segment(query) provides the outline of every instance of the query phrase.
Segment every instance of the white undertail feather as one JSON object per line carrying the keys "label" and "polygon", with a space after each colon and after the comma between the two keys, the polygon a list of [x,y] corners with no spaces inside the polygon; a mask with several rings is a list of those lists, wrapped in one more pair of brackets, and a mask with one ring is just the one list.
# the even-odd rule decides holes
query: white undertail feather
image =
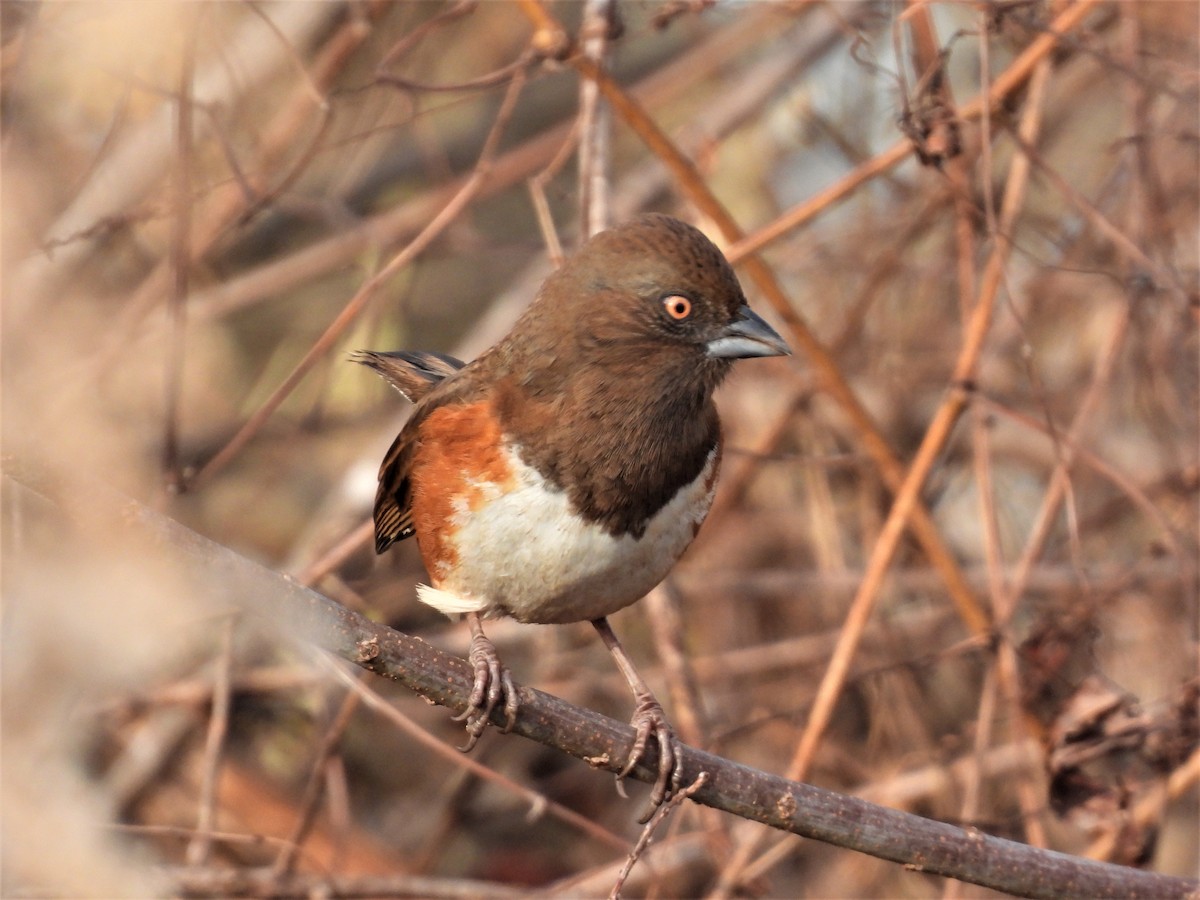
{"label": "white undertail feather", "polygon": [[419,600],[443,613],[450,616],[483,611],[487,608],[488,602],[477,599],[465,598],[453,593],[440,590],[424,584],[418,584],[416,589]]}

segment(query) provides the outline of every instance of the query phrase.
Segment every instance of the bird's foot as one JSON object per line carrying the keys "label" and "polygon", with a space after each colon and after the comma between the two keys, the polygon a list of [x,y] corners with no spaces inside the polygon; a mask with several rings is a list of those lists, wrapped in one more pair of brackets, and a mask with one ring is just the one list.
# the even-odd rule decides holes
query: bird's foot
{"label": "bird's foot", "polygon": [[665,800],[680,789],[682,774],[682,755],[680,745],[667,719],[660,703],[649,693],[637,697],[637,704],[630,723],[636,730],[635,740],[625,765],[617,776],[619,784],[645,756],[651,736],[655,738],[658,748],[658,776],[652,789],[649,808],[638,821],[644,824]]}
{"label": "bird's foot", "polygon": [[493,711],[503,696],[506,721],[501,733],[509,733],[514,726],[519,706],[519,698],[509,670],[502,664],[493,642],[480,631],[472,635],[469,657],[474,673],[473,685],[467,709],[452,719],[456,721],[466,721],[467,743],[458,749],[467,753],[475,746],[490,720]]}

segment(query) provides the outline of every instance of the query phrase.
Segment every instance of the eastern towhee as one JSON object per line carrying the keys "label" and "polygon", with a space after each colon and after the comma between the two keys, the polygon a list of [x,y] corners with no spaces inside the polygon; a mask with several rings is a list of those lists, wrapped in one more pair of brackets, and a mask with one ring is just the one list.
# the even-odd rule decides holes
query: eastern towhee
{"label": "eastern towhee", "polygon": [[525,623],[553,624],[591,620],[634,692],[636,738],[620,778],[641,759],[653,734],[659,747],[659,775],[650,801],[657,806],[678,784],[676,740],[660,706],[627,657],[605,617],[637,601],[662,580],[695,537],[712,503],[721,455],[721,432],[712,394],[735,359],[789,354],[785,341],[749,308],[734,272],[717,247],[696,229],[669,216],[650,214],[592,237],[546,282],[507,336],[468,365],[442,354],[360,352],[355,359],[374,368],[416,405],[381,465],[374,515],[377,552],[415,534],[431,584],[418,587],[418,599],[448,614],[468,617],[475,685],[465,714],[471,749],[503,696],[508,731],[518,715],[518,695],[480,620],[507,615]]}

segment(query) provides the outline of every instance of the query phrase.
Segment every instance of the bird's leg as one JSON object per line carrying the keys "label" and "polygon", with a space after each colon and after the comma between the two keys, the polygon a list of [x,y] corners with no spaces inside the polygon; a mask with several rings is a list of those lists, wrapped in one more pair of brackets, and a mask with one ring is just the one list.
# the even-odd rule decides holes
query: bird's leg
{"label": "bird's leg", "polygon": [[518,696],[509,671],[501,662],[494,644],[484,633],[479,614],[471,611],[466,615],[472,636],[469,655],[474,674],[473,686],[466,711],[452,718],[456,721],[466,721],[467,743],[459,749],[467,753],[474,747],[489,721],[491,714],[503,695],[506,720],[502,733],[508,733],[514,725],[519,705]]}
{"label": "bird's leg", "polygon": [[631,724],[636,730],[635,740],[625,765],[618,775],[618,781],[627,776],[644,756],[651,734],[655,737],[659,750],[658,777],[651,793],[651,813],[672,793],[679,789],[681,778],[681,755],[677,740],[661,706],[637,671],[605,618],[592,620],[593,626],[613,656],[635,697],[636,705]]}

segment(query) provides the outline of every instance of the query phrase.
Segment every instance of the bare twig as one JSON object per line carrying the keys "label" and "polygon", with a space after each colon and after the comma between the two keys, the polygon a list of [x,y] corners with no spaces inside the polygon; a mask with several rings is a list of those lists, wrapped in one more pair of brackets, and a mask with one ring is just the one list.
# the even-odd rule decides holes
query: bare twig
{"label": "bare twig", "polygon": [[172,282],[168,304],[168,334],[165,361],[164,433],[162,455],[163,474],[169,488],[178,489],[182,482],[182,474],[179,469],[179,454],[180,400],[186,343],[185,327],[191,260],[192,177],[193,155],[193,106],[192,97],[196,28],[201,13],[191,10],[180,68],[175,126],[176,155],[173,176],[173,208],[170,262]]}
{"label": "bare twig", "polygon": [[528,185],[538,224],[551,264],[556,268],[562,265],[565,258],[565,254],[555,226],[546,193],[546,187],[566,163],[578,145],[580,132],[580,121],[577,119],[559,150],[543,169],[528,180]]}
{"label": "bare twig", "polygon": [[338,747],[354,713],[359,708],[360,696],[352,691],[344,693],[339,709],[325,730],[311,765],[311,769],[300,806],[301,814],[289,838],[280,851],[273,866],[273,874],[279,879],[292,873],[298,854],[315,820],[322,793],[322,786],[325,780],[326,765]]}
{"label": "bare twig", "polygon": [[366,875],[344,876],[298,873],[279,878],[269,871],[221,868],[200,870],[174,870],[170,874],[182,895],[189,897],[251,897],[275,900],[308,900],[315,897],[336,897],[342,900],[368,900],[393,897],[419,897],[431,900],[514,900],[530,896],[529,890],[480,880],[408,875]]}
{"label": "bare twig", "polygon": [[[112,154],[97,166],[92,176],[44,234],[43,243],[84,231],[117,211],[132,209],[154,186],[171,159],[173,122],[172,110],[167,106],[115,146]],[[199,105],[225,101],[235,90],[244,91],[268,78],[285,63],[286,53],[263,53],[260,41],[261,24],[256,18],[240,29],[227,43],[221,56],[197,74],[193,89],[194,102]],[[95,249],[94,241],[81,241],[60,248],[52,255],[38,255],[20,265],[10,297],[21,301],[20,315],[35,308],[41,298],[51,296],[66,276]],[[275,25],[291,44],[303,44],[336,14],[335,6],[303,5],[276,8]]]}
{"label": "bare twig", "polygon": [[477,0],[460,0],[452,6],[439,12],[398,40],[384,55],[377,67],[378,72],[384,73],[387,68],[403,59],[414,48],[419,45],[431,33],[472,14],[478,6]]}
{"label": "bare twig", "polygon": [[190,865],[202,865],[206,863],[211,849],[211,833],[216,817],[216,804],[217,782],[223,747],[228,728],[231,703],[231,678],[234,650],[233,644],[236,616],[228,615],[223,625],[212,694],[212,705],[205,745],[203,779],[200,794],[200,807],[195,835],[187,847],[187,860]]}
{"label": "bare twig", "polygon": [[610,900],[619,900],[625,884],[635,865],[647,848],[654,833],[672,812],[693,796],[708,780],[708,773],[701,771],[693,783],[672,794],[666,802],[657,807],[650,819],[645,823],[639,838],[617,876],[609,895]]}
{"label": "bare twig", "polygon": [[462,212],[471,202],[490,174],[492,158],[525,81],[521,72],[512,81],[473,172],[451,200],[410,243],[392,257],[386,265],[363,285],[285,379],[217,454],[200,469],[187,486],[195,490],[231,461],[254,436],[311,369],[334,345],[361,313],[381,286],[423,252]]}
{"label": "bare twig", "polygon": [[328,575],[338,569],[351,556],[362,548],[370,545],[374,538],[374,522],[370,518],[361,523],[347,534],[333,547],[316,560],[307,565],[297,577],[301,583],[311,586],[316,584]]}
{"label": "bare twig", "polygon": [[[611,149],[612,141],[612,112],[607,102],[601,96],[595,81],[584,79],[580,84],[578,195],[582,238],[590,237],[607,227],[609,223]],[[582,52],[597,68],[608,69],[610,36],[619,28],[616,0],[585,0],[580,42]]]}
{"label": "bare twig", "polygon": [[348,686],[353,694],[361,699],[367,706],[423,745],[427,749],[481,779],[497,785],[520,796],[530,804],[531,815],[549,814],[574,827],[598,841],[623,851],[629,846],[626,841],[589,819],[517,783],[431,735],[412,720],[386,701],[375,691],[323,656],[321,661],[331,674]]}
{"label": "bare twig", "polygon": [[[906,139],[898,142],[862,165],[838,182],[790,210],[776,220],[735,242],[728,248],[727,255],[735,262],[760,251],[769,244],[806,223],[853,193],[857,188],[906,159],[912,151],[911,143]],[[992,113],[1011,95],[1025,85],[1036,65],[1058,47],[1062,37],[1077,27],[1100,0],[1078,0],[1065,8],[1045,32],[1033,41],[991,84],[990,90],[984,95],[975,98],[958,109],[959,119],[964,122]]]}
{"label": "bare twig", "polygon": [[[1010,244],[1007,239],[1022,205],[1029,167],[1019,156],[1011,166],[1001,217],[1001,230],[982,278],[979,297],[971,311],[946,398],[931,421],[872,551],[865,575],[846,616],[845,625],[820,684],[812,710],[787,771],[789,778],[805,778],[834,710],[864,630],[872,612],[910,512],[918,502],[919,491],[970,397],[969,391],[988,330]],[[1050,69],[1044,63],[1031,95],[1022,130],[1035,134],[1040,114],[1041,91],[1036,88],[1044,83]],[[741,846],[722,875],[722,889],[727,891],[751,857],[757,838]],[[1011,685],[1016,685],[1015,669],[1008,675]]]}

